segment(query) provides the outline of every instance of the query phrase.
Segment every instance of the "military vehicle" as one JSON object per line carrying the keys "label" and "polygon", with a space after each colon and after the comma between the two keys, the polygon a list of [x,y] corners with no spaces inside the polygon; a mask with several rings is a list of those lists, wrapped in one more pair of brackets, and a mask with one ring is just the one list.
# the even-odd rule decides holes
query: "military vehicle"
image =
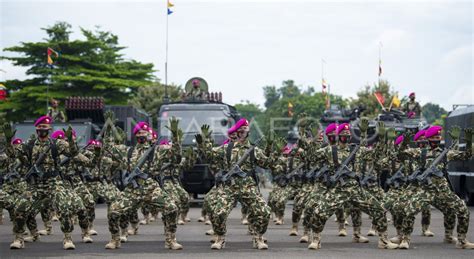
{"label": "military vehicle", "polygon": [[[466,161],[453,161],[448,164],[448,173],[451,184],[456,194],[465,200],[468,205],[474,206],[474,158],[471,157],[471,159]],[[452,110],[445,119],[445,126],[444,130],[445,134],[454,126],[458,126],[462,128],[474,128],[474,105],[454,105]],[[445,145],[450,147],[452,140],[446,134],[445,139]],[[461,150],[465,150],[465,143],[460,143]],[[463,134],[461,138],[463,140]]]}
{"label": "military vehicle", "polygon": [[[105,105],[102,97],[70,97],[66,99],[65,110],[68,121],[64,123],[56,122],[53,125],[53,131],[64,129],[71,125],[76,132],[79,147],[85,146],[89,140],[97,138],[105,122],[104,113],[109,110],[113,111],[117,119],[116,125],[126,132],[127,137],[126,144],[131,145],[135,140],[132,136],[132,129],[136,122],[141,121],[150,121],[151,119],[147,113],[131,106],[109,105]],[[34,120],[28,120],[12,125],[16,131],[15,137],[27,140],[31,135],[35,134]]]}
{"label": "military vehicle", "polygon": [[[187,81],[184,94],[181,101],[164,103],[160,108],[158,114],[158,123],[159,141],[171,139],[169,130],[165,127],[169,124],[170,117],[177,117],[180,121],[180,127],[184,133],[182,144],[183,149],[190,147],[195,147],[195,135],[200,132],[200,127],[204,124],[209,124],[212,131],[211,137],[214,141],[215,145],[222,145],[227,138],[227,131],[240,117],[235,107],[222,102],[222,94],[218,93],[208,93],[208,83],[203,79],[199,77],[194,77]],[[181,181],[184,188],[196,198],[201,194],[205,194],[211,189],[214,184],[214,178],[209,169],[208,163],[203,159],[198,159],[198,161],[192,169],[182,173]]]}

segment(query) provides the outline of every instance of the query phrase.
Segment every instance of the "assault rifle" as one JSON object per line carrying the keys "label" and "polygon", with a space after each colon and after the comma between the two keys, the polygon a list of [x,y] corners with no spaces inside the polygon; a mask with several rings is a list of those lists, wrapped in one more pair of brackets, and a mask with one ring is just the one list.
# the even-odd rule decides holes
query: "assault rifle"
{"label": "assault rifle", "polygon": [[357,145],[339,167],[335,174],[336,175],[331,176],[329,180],[329,181],[331,185],[335,185],[338,181],[343,185],[345,184],[343,177],[345,176],[354,177],[355,173],[350,170],[347,166],[354,158],[356,154],[360,147],[361,146]]}
{"label": "assault rifle", "polygon": [[42,178],[44,174],[43,170],[42,170],[39,168],[43,163],[46,157],[48,152],[51,150],[51,146],[48,146],[48,147],[45,151],[41,153],[35,162],[28,171],[25,176],[26,181],[27,180],[31,178],[31,177],[35,175],[39,177],[40,178]]}
{"label": "assault rifle", "polygon": [[387,179],[386,183],[390,186],[394,186],[395,188],[399,188],[402,183],[406,183],[407,181],[407,177],[405,177],[404,173],[403,175],[404,165],[401,165],[401,166],[394,175]]}
{"label": "assault rifle", "polygon": [[416,177],[416,180],[421,183],[426,183],[429,185],[433,184],[432,183],[431,178],[433,175],[439,177],[443,177],[444,173],[440,170],[437,167],[438,164],[442,162],[442,161],[450,150],[457,144],[457,141],[454,141],[450,147],[445,149],[435,158],[427,169],[421,174]]}
{"label": "assault rifle", "polygon": [[141,167],[145,164],[154,150],[158,142],[155,142],[155,144],[151,145],[142,155],[140,158],[132,171],[127,171],[123,174],[123,178],[122,181],[124,186],[126,186],[131,183],[132,183],[133,187],[136,188],[138,187],[138,184],[136,180],[137,177],[143,179],[148,179],[148,174],[141,171]]}

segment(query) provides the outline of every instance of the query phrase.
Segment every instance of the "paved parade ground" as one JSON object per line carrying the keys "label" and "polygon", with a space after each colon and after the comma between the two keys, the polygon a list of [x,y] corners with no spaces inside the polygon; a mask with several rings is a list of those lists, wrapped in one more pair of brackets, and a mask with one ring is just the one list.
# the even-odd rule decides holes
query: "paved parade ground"
{"label": "paved parade ground", "polygon": [[[9,245],[12,240],[11,229],[11,222],[5,217],[4,225],[0,225],[0,258],[47,257],[90,258],[94,257],[135,258],[260,258],[312,258],[316,257],[327,258],[454,258],[474,258],[473,250],[463,250],[457,249],[452,245],[442,243],[444,231],[442,224],[442,214],[433,208],[431,230],[435,233],[435,237],[420,237],[421,228],[419,216],[416,222],[415,229],[410,250],[383,250],[377,249],[377,237],[370,237],[370,244],[357,244],[351,243],[352,228],[348,227],[348,237],[337,237],[337,225],[331,217],[323,233],[322,249],[318,251],[311,251],[307,249],[307,244],[298,243],[300,236],[291,238],[288,234],[291,224],[290,218],[292,205],[288,205],[285,214],[285,225],[277,226],[272,222],[265,236],[268,240],[269,250],[263,251],[252,249],[251,238],[247,233],[247,227],[240,224],[240,209],[236,208],[232,212],[229,220],[227,241],[225,249],[221,251],[214,251],[210,249],[209,237],[203,234],[210,227],[196,221],[200,214],[200,208],[191,208],[189,216],[193,219],[191,223],[178,227],[177,239],[185,248],[181,251],[164,250],[164,243],[163,226],[161,222],[154,222],[149,225],[140,227],[138,236],[129,236],[129,243],[122,244],[122,248],[114,251],[103,249],[110,237],[107,227],[106,214],[106,206],[102,204],[97,206],[97,216],[95,229],[99,232],[99,236],[93,236],[94,244],[84,244],[80,242],[80,228],[76,225],[73,236],[77,249],[70,251],[62,250],[62,235],[60,231],[58,222],[54,222],[53,236],[42,237],[39,242],[26,244],[26,248],[22,250],[10,250]],[[471,216],[468,237],[470,241],[474,240],[474,221]],[[370,225],[368,218],[364,213],[362,233],[366,234]],[[390,230],[390,237],[395,233],[392,224]],[[41,217],[37,217],[38,223],[42,227]],[[470,207],[471,215],[473,215],[474,208]]]}

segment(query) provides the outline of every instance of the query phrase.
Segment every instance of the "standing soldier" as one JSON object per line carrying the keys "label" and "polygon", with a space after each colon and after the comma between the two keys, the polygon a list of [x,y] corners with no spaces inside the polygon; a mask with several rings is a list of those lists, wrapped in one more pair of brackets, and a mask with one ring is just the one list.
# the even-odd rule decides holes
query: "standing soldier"
{"label": "standing soldier", "polygon": [[[264,243],[263,235],[266,231],[270,215],[270,210],[265,201],[259,192],[255,178],[255,166],[257,165],[267,169],[271,161],[262,150],[250,144],[249,139],[249,124],[247,120],[241,119],[236,123],[235,128],[237,130],[238,140],[217,148],[203,151],[210,160],[214,163],[218,163],[222,171],[217,176],[218,188],[211,221],[213,225],[213,229],[217,237],[215,241],[211,246],[212,249],[222,249],[225,245],[226,223],[227,218],[239,196],[244,206],[248,207],[249,211],[248,220],[251,228],[255,233],[253,240],[253,247],[259,249],[268,249],[268,246]],[[198,144],[203,144],[203,138],[199,133],[196,138]]]}
{"label": "standing soldier", "polygon": [[[351,134],[349,124],[342,124],[337,127],[336,133],[339,139],[339,145],[331,145],[316,151],[315,156],[323,157],[326,159],[330,176],[329,181],[331,187],[318,203],[314,211],[314,219],[308,222],[313,222],[312,227],[313,232],[310,238],[311,244],[307,247],[310,249],[320,249],[321,235],[327,220],[335,211],[335,210],[343,205],[351,205],[372,217],[373,221],[377,223],[377,230],[379,234],[379,240],[378,247],[382,249],[396,249],[398,245],[391,243],[387,237],[387,220],[384,214],[384,209],[380,203],[366,191],[360,187],[352,164],[357,163],[352,161],[357,151],[357,147],[352,148],[348,145]],[[354,242],[360,242],[357,239],[360,233],[356,233],[356,226],[354,226]],[[340,167],[345,168],[342,171]]]}
{"label": "standing soldier", "polygon": [[55,99],[51,99],[51,105],[52,106],[48,107],[48,116],[51,117],[54,122],[66,122],[66,117],[64,113],[64,112],[59,109],[59,101]]}
{"label": "standing soldier", "polygon": [[[120,228],[126,229],[131,215],[141,206],[148,204],[152,207],[156,207],[162,210],[162,217],[165,228],[165,248],[176,250],[182,249],[181,245],[177,243],[175,235],[176,231],[176,224],[178,213],[178,208],[173,199],[164,190],[160,188],[157,182],[149,176],[161,169],[154,165],[156,161],[154,150],[156,146],[151,146],[147,140],[149,125],[145,122],[139,122],[135,127],[133,131],[138,143],[128,149],[128,171],[124,185],[126,185],[121,197],[112,203],[108,214],[109,224],[109,229],[112,235],[111,241],[106,245],[106,249],[115,249],[120,247]],[[178,121],[171,118],[170,125],[174,143],[179,143],[178,130]],[[138,228],[138,219],[137,222],[132,222],[132,227]]]}
{"label": "standing soldier", "polygon": [[416,97],[414,92],[413,92],[409,94],[409,99],[410,99],[405,105],[403,109],[408,118],[413,118],[422,116],[421,115],[421,108],[420,104],[416,101],[415,100]]}
{"label": "standing soldier", "polygon": [[[474,249],[474,244],[469,242],[466,237],[469,225],[469,211],[465,203],[452,191],[446,178],[446,169],[448,161],[457,160],[467,160],[471,158],[472,154],[472,129],[465,129],[466,152],[462,152],[457,150],[445,149],[440,148],[442,127],[438,126],[432,126],[426,131],[425,136],[428,139],[430,148],[424,160],[420,161],[419,168],[420,172],[415,179],[420,183],[422,190],[409,197],[404,205],[405,211],[405,215],[403,219],[403,233],[400,248],[408,249],[410,244],[410,236],[413,230],[414,220],[417,213],[427,204],[431,204],[443,212],[444,216],[452,212],[455,214],[458,220],[457,230],[458,236],[456,247],[464,249]],[[452,128],[449,133],[453,140],[456,146],[460,136],[460,128]],[[452,236],[452,230],[446,227],[446,237]],[[415,157],[420,155],[415,153]]]}
{"label": "standing soldier", "polygon": [[[7,154],[12,157],[17,157],[25,164],[32,165],[26,176],[27,181],[31,181],[28,187],[28,191],[25,195],[26,200],[32,203],[30,209],[21,209],[17,211],[14,223],[14,229],[15,237],[14,242],[9,246],[13,249],[19,249],[24,248],[23,234],[26,222],[34,222],[34,226],[29,228],[33,236],[37,236],[36,223],[34,219],[39,210],[45,206],[51,206],[59,213],[60,217],[61,229],[64,234],[64,240],[63,245],[64,249],[74,249],[75,246],[72,240],[71,233],[74,227],[72,219],[73,215],[78,211],[78,204],[75,204],[74,193],[66,188],[64,184],[59,178],[60,172],[58,166],[60,155],[73,156],[78,152],[73,141],[71,126],[65,133],[67,141],[61,140],[54,141],[48,136],[51,129],[52,118],[48,116],[41,116],[34,124],[38,137],[26,145],[24,145],[22,151],[15,149],[10,145],[11,140],[15,133],[9,124],[5,124],[3,127],[7,141]],[[20,208],[30,205],[25,202],[16,205]]]}

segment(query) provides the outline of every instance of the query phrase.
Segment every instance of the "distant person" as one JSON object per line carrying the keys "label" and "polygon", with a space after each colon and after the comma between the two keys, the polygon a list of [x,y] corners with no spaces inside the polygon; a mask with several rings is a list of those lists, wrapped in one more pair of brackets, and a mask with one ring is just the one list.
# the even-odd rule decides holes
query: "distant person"
{"label": "distant person", "polygon": [[51,99],[50,104],[50,108],[49,106],[47,115],[52,118],[54,122],[66,122],[66,117],[64,113],[64,112],[59,109],[59,101],[55,99]]}
{"label": "distant person", "polygon": [[192,82],[192,89],[187,93],[186,94],[186,98],[191,99],[200,100],[204,100],[208,97],[207,96],[206,92],[201,89],[200,81],[198,79],[194,79]]}
{"label": "distant person", "polygon": [[415,101],[415,99],[416,97],[414,92],[413,92],[409,94],[409,98],[410,100],[404,105],[403,110],[407,116],[409,118],[421,117],[421,107],[419,103]]}

